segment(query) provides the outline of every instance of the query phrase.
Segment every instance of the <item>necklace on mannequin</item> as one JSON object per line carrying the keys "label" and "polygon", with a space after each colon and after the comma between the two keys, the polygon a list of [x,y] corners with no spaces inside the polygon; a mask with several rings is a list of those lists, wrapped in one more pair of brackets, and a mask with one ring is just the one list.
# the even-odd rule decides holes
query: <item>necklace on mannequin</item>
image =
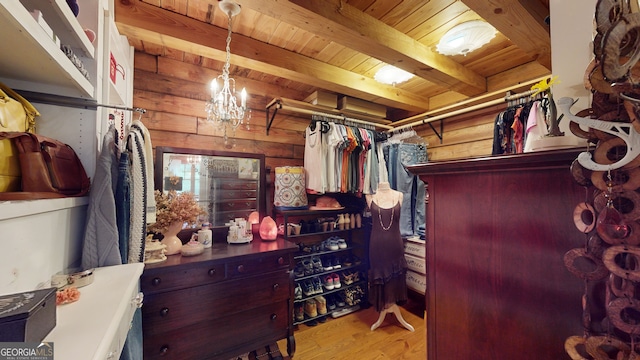
{"label": "necklace on mannequin", "polygon": [[388,226],[385,226],[383,222],[381,214],[382,210],[383,209],[378,206],[378,215],[379,221],[381,226],[384,231],[388,231],[391,227],[393,223],[394,217],[395,206],[391,208],[391,213],[390,222]]}

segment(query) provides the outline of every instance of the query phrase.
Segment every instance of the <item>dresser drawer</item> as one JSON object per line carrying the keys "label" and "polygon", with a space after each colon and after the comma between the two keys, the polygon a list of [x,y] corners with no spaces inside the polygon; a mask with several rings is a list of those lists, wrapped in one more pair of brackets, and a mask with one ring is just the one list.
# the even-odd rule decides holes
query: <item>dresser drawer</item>
{"label": "dresser drawer", "polygon": [[[255,308],[241,313],[231,314],[211,321],[204,320],[183,328],[172,328],[167,332],[154,336],[145,336],[143,343],[145,359],[177,359],[181,360],[216,359],[227,359],[255,349],[288,336],[288,318],[290,310],[288,301],[282,301]],[[208,302],[204,301],[196,306],[190,303],[192,314],[196,316]]]}
{"label": "dresser drawer", "polygon": [[420,258],[412,255],[405,254],[405,256],[407,263],[409,269],[422,274],[426,274],[426,263],[424,258]]}
{"label": "dresser drawer", "polygon": [[257,198],[258,194],[257,193],[257,189],[232,189],[219,192],[219,197],[217,198],[221,200],[226,199],[253,199]]}
{"label": "dresser drawer", "polygon": [[423,294],[427,293],[426,292],[426,275],[417,273],[413,271],[408,270],[406,274],[406,282],[408,287]]}
{"label": "dresser drawer", "polygon": [[238,313],[274,302],[285,301],[290,298],[291,294],[289,273],[284,271],[196,287],[188,289],[165,292],[146,296],[143,312],[144,337],[153,336],[174,329],[182,327],[188,327],[195,323],[202,321],[208,321]]}
{"label": "dresser drawer", "polygon": [[426,254],[425,247],[425,241],[423,240],[411,240],[407,239],[406,241],[405,239],[405,253],[419,257],[424,258]]}
{"label": "dresser drawer", "polygon": [[226,274],[228,278],[235,278],[243,276],[247,276],[257,274],[261,274],[279,269],[284,269],[289,267],[291,261],[289,256],[285,255],[271,255],[269,256],[265,256],[257,259],[234,261],[227,263],[227,267]]}
{"label": "dresser drawer", "polygon": [[217,184],[217,188],[224,190],[257,190],[259,187],[257,181],[239,181],[235,180],[233,181],[223,181]]}
{"label": "dresser drawer", "polygon": [[153,293],[213,283],[221,281],[225,279],[225,268],[224,264],[209,264],[201,263],[201,264],[181,266],[177,266],[170,271],[166,271],[166,269],[145,269],[141,277],[141,286],[142,292],[146,295],[154,294]]}
{"label": "dresser drawer", "polygon": [[240,199],[236,200],[221,200],[216,203],[216,208],[220,211],[227,211],[240,210],[251,209],[253,210],[257,208],[257,201],[254,199]]}

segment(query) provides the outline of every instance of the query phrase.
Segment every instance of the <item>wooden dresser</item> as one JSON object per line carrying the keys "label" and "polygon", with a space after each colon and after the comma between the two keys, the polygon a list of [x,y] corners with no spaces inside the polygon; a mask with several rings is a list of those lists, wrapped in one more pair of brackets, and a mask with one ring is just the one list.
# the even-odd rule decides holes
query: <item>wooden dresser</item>
{"label": "wooden dresser", "polygon": [[145,297],[143,309],[144,359],[228,359],[286,338],[289,355],[293,355],[295,348],[293,333],[293,280],[292,276],[293,254],[297,249],[295,245],[281,238],[272,242],[264,242],[257,238],[248,244],[237,244],[215,243],[201,255],[190,257],[172,255],[163,263],[146,265],[141,278],[141,288]]}
{"label": "wooden dresser", "polygon": [[524,360],[553,359],[570,359],[563,348],[566,337],[583,334],[581,298],[584,292],[584,283],[568,271],[563,262],[564,252],[584,245],[585,237],[573,224],[574,207],[585,199],[585,189],[574,182],[569,167],[579,152],[563,150],[519,155],[424,164],[410,167],[410,171],[420,176],[428,185],[426,260],[427,264],[427,346],[429,359]]}

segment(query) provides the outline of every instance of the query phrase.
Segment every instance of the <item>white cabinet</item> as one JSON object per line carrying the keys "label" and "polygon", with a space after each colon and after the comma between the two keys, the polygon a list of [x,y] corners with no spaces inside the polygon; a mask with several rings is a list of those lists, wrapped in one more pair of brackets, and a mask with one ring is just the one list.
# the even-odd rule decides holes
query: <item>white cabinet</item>
{"label": "white cabinet", "polygon": [[[41,114],[36,120],[36,132],[62,141],[72,146],[80,158],[89,176],[93,177],[95,166],[103,135],[108,127],[109,111],[96,104],[128,106],[132,104],[132,87],[133,51],[126,39],[118,34],[113,17],[112,4],[109,0],[79,0],[80,12],[76,19],[65,0],[0,0],[0,81],[14,89],[38,94],[38,100],[31,101]],[[0,202],[0,231],[8,242],[0,256],[0,295],[30,290],[47,282],[53,274],[67,268],[79,266],[88,198],[73,199],[36,200],[23,202]],[[129,78],[111,92],[108,74],[111,51],[118,54],[120,64]],[[69,45],[86,70],[86,75],[81,72],[60,48],[55,38],[62,44]],[[84,32],[88,28],[96,32],[96,40],[92,43]],[[38,9],[45,26],[29,12]]]}
{"label": "white cabinet", "polygon": [[57,323],[54,329],[45,337],[44,342],[54,342],[54,359],[83,359],[88,360],[111,359],[118,359],[123,346],[136,308],[142,305],[142,299],[138,291],[139,279],[145,266],[141,263],[96,268],[93,283],[79,289],[81,296],[77,302],[57,307]]}
{"label": "white cabinet", "polygon": [[416,237],[410,237],[405,239],[404,238],[405,250],[405,256],[408,267],[406,278],[407,282],[407,287],[424,295],[426,291],[426,257],[425,259],[426,251],[425,246],[426,242]]}

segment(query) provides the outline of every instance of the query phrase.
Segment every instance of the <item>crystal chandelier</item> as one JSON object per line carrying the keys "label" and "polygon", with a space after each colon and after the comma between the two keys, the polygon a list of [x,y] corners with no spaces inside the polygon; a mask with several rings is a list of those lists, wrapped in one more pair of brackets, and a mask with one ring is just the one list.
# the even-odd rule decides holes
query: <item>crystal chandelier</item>
{"label": "crystal chandelier", "polygon": [[[227,129],[231,128],[234,134],[236,129],[246,121],[250,121],[251,111],[246,105],[247,95],[246,90],[243,88],[241,92],[241,98],[239,106],[236,99],[235,80],[229,76],[230,58],[230,46],[232,30],[232,18],[240,13],[240,6],[236,3],[230,0],[221,0],[219,4],[220,9],[228,15],[228,35],[226,41],[226,58],[222,73],[212,80],[211,85],[211,96],[206,105],[207,121],[212,122],[220,128],[224,130],[224,141],[226,145],[228,140]],[[218,89],[218,78],[222,83],[222,88]]]}

